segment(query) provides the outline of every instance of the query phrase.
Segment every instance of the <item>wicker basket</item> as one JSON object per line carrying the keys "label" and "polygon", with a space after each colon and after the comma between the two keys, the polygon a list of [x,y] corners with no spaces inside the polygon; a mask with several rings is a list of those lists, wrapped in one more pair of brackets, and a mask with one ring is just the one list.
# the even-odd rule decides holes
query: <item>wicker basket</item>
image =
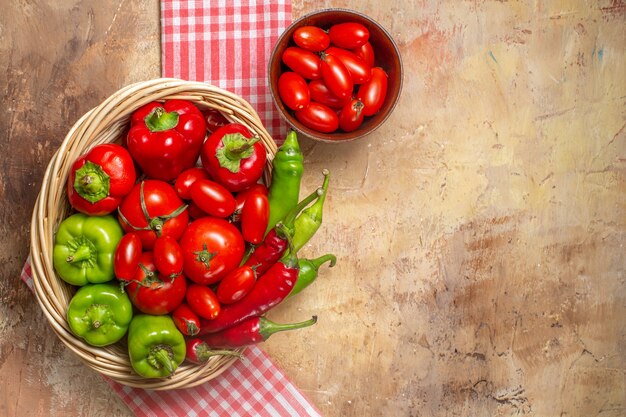
{"label": "wicker basket", "polygon": [[108,347],[99,348],[88,345],[73,335],[66,322],[66,310],[75,288],[61,280],[54,271],[52,258],[54,234],[60,222],[69,214],[71,209],[66,196],[66,182],[71,166],[75,159],[96,145],[109,142],[119,142],[126,129],[132,112],[141,106],[155,100],[184,99],[194,102],[200,109],[211,108],[219,110],[231,121],[241,123],[260,136],[268,155],[268,162],[264,173],[265,179],[269,180],[272,160],[277,150],[275,142],[266,130],[254,109],[244,100],[229,92],[205,83],[184,81],[175,79],[157,79],[130,85],[118,91],[98,106],[87,113],[72,127],[47,167],[40,192],[34,208],[31,227],[31,257],[36,296],[46,317],[61,340],[90,367],[120,383],[130,386],[158,390],[185,388],[201,384],[217,376],[237,359],[230,356],[215,356],[204,365],[182,364],[171,378],[158,380],[144,378],[133,372],[126,349],[122,342]]}

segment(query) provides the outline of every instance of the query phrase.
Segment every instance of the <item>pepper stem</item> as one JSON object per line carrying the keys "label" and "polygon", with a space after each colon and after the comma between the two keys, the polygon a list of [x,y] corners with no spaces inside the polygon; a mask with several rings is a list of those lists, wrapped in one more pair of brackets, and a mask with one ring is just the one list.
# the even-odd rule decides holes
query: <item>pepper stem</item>
{"label": "pepper stem", "polygon": [[321,256],[317,258],[309,260],[309,261],[315,270],[316,271],[318,271],[321,265],[325,263],[330,261],[329,267],[333,267],[336,263],[336,256],[332,254],[329,253]]}
{"label": "pepper stem", "polygon": [[323,195],[324,191],[322,187],[317,188],[317,189],[302,200],[293,208],[292,208],[281,223],[289,230],[293,229],[293,224],[298,214],[307,206],[313,201],[319,197]]}
{"label": "pepper stem", "polygon": [[299,268],[297,252],[294,248],[292,234],[287,230],[282,222],[279,222],[276,226],[277,231],[287,240],[288,247],[284,254],[280,260],[287,268]]}
{"label": "pepper stem", "polygon": [[156,107],[143,119],[146,125],[151,132],[157,132],[166,131],[174,128],[178,125],[179,119],[179,114],[176,112],[166,112],[163,107]]}
{"label": "pepper stem", "polygon": [[198,344],[195,348],[195,352],[197,357],[200,362],[204,363],[209,360],[210,357],[215,356],[235,356],[239,358],[239,359],[243,359],[243,355],[239,352],[228,350],[211,350],[209,346],[206,342],[203,342]]}
{"label": "pepper stem", "polygon": [[73,264],[87,260],[92,257],[92,251],[90,247],[86,245],[81,245],[75,250],[73,254],[69,255],[66,259],[66,262]]}
{"label": "pepper stem", "polygon": [[101,166],[90,161],[87,161],[84,165],[75,172],[74,189],[84,199],[91,203],[96,203],[109,195],[110,187],[110,177]]}
{"label": "pepper stem", "polygon": [[107,322],[110,321],[112,313],[110,308],[108,305],[98,304],[92,304],[86,309],[84,319],[86,323],[90,323],[92,329],[97,329]]}
{"label": "pepper stem", "polygon": [[310,319],[299,323],[279,324],[271,321],[263,317],[260,318],[260,328],[259,333],[265,342],[272,334],[279,332],[293,330],[311,326],[317,322],[317,316],[314,316]]}
{"label": "pepper stem", "polygon": [[169,375],[173,374],[176,368],[176,366],[172,358],[172,354],[165,346],[158,345],[153,348],[149,354],[149,361],[152,366],[158,369],[166,369]]}

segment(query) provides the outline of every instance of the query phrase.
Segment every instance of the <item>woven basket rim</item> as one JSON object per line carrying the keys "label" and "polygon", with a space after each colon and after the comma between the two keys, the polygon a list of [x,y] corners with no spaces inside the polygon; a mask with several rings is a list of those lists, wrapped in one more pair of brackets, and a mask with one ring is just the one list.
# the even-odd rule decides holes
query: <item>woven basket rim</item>
{"label": "woven basket rim", "polygon": [[273,159],[277,149],[276,143],[265,128],[257,113],[247,101],[233,93],[205,82],[189,81],[173,78],[157,78],[124,86],[78,119],[70,129],[51,159],[45,171],[41,187],[32,213],[30,258],[36,298],[47,320],[61,341],[90,368],[124,385],[146,389],[161,390],[188,388],[199,385],[218,376],[234,363],[236,356],[214,356],[205,365],[195,365],[184,361],[172,377],[165,379],[146,379],[133,372],[127,353],[119,343],[103,348],[90,346],[73,335],[68,326],[65,317],[68,304],[75,289],[59,278],[54,271],[52,257],[54,234],[59,223],[71,212],[65,190],[67,178],[73,161],[97,144],[118,141],[127,126],[130,114],[139,107],[152,101],[177,98],[193,101],[198,107],[218,109],[230,122],[241,123],[260,136],[267,153],[267,162],[264,172],[264,180],[269,183]]}

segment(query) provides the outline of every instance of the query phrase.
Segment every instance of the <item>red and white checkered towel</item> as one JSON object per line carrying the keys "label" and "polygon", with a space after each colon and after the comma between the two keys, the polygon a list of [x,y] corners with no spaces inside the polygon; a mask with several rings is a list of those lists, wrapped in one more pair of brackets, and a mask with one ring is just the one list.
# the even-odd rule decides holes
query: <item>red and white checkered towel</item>
{"label": "red and white checkered towel", "polygon": [[[256,109],[269,132],[276,138],[283,138],[287,129],[275,111],[267,85],[266,75],[269,57],[274,42],[291,21],[291,0],[274,0],[266,2],[254,0],[244,1],[239,0],[199,1],[161,0],[162,52],[162,76],[207,82],[240,95]],[[270,359],[260,348],[253,346],[244,351],[245,360],[238,361],[213,380],[193,388],[165,391],[154,391],[128,387],[106,378],[109,384],[136,415],[157,417],[186,416],[244,417],[249,416],[321,416],[320,412]],[[29,258],[22,271],[21,279],[33,290],[32,272]]]}

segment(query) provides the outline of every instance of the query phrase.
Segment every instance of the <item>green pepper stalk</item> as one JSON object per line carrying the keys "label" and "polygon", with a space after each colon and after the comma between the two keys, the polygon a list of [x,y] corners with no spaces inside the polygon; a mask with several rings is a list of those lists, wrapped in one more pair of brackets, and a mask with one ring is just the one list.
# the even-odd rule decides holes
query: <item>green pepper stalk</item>
{"label": "green pepper stalk", "polygon": [[156,316],[142,314],[134,317],[130,324],[128,331],[128,350],[131,364],[136,373],[147,378],[159,378],[170,377],[175,371],[185,358],[186,348],[184,336],[177,328],[172,318],[168,315]]}
{"label": "green pepper stalk", "polygon": [[73,333],[92,346],[107,346],[120,340],[127,332],[133,313],[132,304],[127,294],[117,285],[107,283],[103,284],[88,284],[80,288],[71,299],[68,307],[67,316],[68,325]]}
{"label": "green pepper stalk", "polygon": [[266,230],[266,234],[273,229],[276,224],[283,219],[292,208],[296,206],[299,200],[300,187],[304,169],[304,159],[298,143],[296,131],[291,131],[287,136],[284,142],[279,148],[273,161],[272,176],[272,181],[269,188],[268,198],[270,209],[270,214],[268,224]]}
{"label": "green pepper stalk", "polygon": [[310,240],[320,227],[322,223],[324,202],[328,191],[330,172],[326,169],[323,170],[324,179],[322,187],[323,192],[313,204],[302,212],[295,220],[294,225],[294,231],[293,240],[294,250],[297,251],[300,249]]}
{"label": "green pepper stalk", "polygon": [[63,280],[72,285],[81,286],[91,283],[103,283],[114,279],[113,259],[116,247],[123,235],[123,231],[117,219],[111,215],[99,216],[88,216],[80,212],[65,219],[59,226],[55,238],[55,243],[53,249],[53,264],[56,271]]}
{"label": "green pepper stalk", "polygon": [[294,287],[290,293],[288,298],[297,294],[314,282],[318,276],[320,266],[329,261],[329,267],[333,267],[336,262],[336,257],[332,254],[326,254],[314,259],[298,259],[299,267],[300,267],[297,279]]}

